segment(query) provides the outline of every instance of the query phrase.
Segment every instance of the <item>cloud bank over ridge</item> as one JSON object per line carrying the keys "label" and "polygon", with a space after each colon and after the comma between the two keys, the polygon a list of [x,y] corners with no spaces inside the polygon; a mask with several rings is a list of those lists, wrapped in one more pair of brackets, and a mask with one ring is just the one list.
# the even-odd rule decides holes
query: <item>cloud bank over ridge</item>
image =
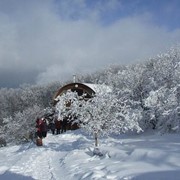
{"label": "cloud bank over ridge", "polygon": [[[122,2],[118,0],[110,1],[103,1],[104,3],[100,0],[95,3],[91,1],[81,0],[74,1],[70,0],[64,1],[44,0],[37,0],[27,1],[19,0],[15,1],[11,0],[4,0],[0,2],[0,66],[1,82],[0,86],[16,86],[22,83],[45,83],[58,80],[65,80],[72,77],[73,74],[80,73],[88,73],[108,66],[112,64],[129,64],[155,55],[180,41],[180,28],[175,28],[170,30],[164,26],[160,26],[154,22],[154,18],[152,12],[148,12],[129,14],[120,14],[124,8]],[[13,81],[11,83],[11,75]]]}

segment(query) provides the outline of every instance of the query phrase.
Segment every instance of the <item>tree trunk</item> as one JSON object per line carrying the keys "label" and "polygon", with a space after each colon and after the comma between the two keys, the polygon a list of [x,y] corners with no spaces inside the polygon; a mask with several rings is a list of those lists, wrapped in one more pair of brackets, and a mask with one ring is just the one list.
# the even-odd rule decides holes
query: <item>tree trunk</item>
{"label": "tree trunk", "polygon": [[97,132],[94,133],[95,141],[95,147],[99,146],[98,145],[98,137]]}

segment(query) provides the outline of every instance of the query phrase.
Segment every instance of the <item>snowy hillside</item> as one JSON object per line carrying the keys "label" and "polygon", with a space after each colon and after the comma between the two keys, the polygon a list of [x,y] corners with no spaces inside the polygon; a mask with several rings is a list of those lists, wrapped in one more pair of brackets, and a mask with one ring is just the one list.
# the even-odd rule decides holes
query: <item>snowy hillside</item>
{"label": "snowy hillside", "polygon": [[84,179],[88,180],[92,179],[97,180],[118,180],[122,179],[144,180],[170,180],[168,179],[176,180],[180,179],[180,136],[172,134],[160,136],[160,135],[153,133],[129,136],[125,135],[117,136],[119,137],[104,138],[100,140],[100,147],[105,156],[100,157],[94,156],[93,157],[92,152],[94,144],[94,140],[90,137],[85,135],[79,130],[68,132],[64,134],[56,135],[48,134],[47,138],[44,141],[44,147],[37,147],[34,143],[29,144],[0,148],[0,179],[5,180],[29,180],[33,179],[42,180],[77,180]]}

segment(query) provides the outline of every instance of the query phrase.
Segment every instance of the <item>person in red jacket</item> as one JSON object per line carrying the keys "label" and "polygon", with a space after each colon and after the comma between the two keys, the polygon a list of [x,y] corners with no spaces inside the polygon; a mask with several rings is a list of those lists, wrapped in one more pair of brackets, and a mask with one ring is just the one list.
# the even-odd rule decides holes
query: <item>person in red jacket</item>
{"label": "person in red jacket", "polygon": [[45,118],[40,119],[42,120],[41,128],[42,134],[42,136],[44,139],[47,135],[48,128],[47,123]]}
{"label": "person in red jacket", "polygon": [[37,118],[36,123],[36,133],[37,137],[42,138],[42,128],[41,128],[43,121],[39,118]]}

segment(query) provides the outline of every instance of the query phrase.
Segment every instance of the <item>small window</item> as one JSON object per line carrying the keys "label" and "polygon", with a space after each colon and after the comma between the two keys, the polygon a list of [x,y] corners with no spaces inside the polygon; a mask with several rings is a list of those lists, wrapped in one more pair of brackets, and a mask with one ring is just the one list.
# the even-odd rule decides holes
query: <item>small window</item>
{"label": "small window", "polygon": [[74,88],[70,90],[73,92],[77,92],[78,94],[78,96],[82,96],[83,94],[83,90],[81,89]]}

